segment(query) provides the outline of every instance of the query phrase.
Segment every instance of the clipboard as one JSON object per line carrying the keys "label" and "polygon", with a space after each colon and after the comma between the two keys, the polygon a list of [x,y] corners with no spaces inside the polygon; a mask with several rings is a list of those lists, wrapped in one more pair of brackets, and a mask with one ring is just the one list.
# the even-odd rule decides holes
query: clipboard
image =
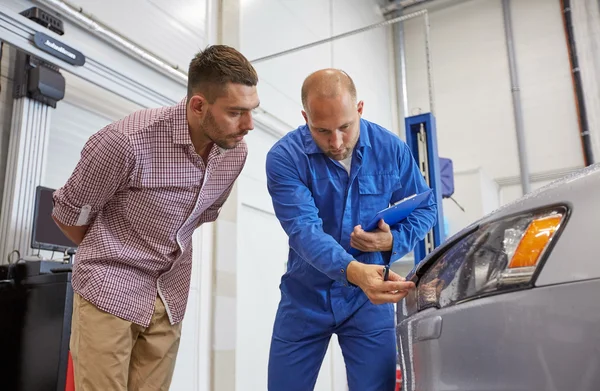
{"label": "clipboard", "polygon": [[[373,231],[378,228],[379,221],[383,219],[385,223],[391,226],[400,222],[406,218],[417,208],[423,203],[432,192],[431,188],[422,193],[415,194],[397,202],[391,206],[376,213],[367,225],[362,228],[367,232]],[[361,251],[354,248],[350,248],[349,253],[352,255],[357,255]]]}

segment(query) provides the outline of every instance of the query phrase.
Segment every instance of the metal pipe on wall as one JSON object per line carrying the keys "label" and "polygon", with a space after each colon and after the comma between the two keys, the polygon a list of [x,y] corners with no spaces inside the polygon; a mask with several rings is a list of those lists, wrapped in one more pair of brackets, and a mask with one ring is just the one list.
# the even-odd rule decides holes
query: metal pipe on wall
{"label": "metal pipe on wall", "polygon": [[128,54],[132,54],[139,58],[149,65],[174,79],[182,84],[187,84],[187,74],[179,69],[176,65],[170,64],[166,61],[158,56],[140,47],[118,33],[99,22],[93,19],[91,15],[86,14],[82,8],[71,3],[67,0],[34,0],[37,2],[48,7],[66,17],[73,22],[85,28],[95,35]]}
{"label": "metal pipe on wall", "polygon": [[431,114],[435,115],[434,92],[434,87],[432,69],[432,59],[430,47],[431,47],[429,14],[427,12],[424,16],[424,25],[425,46],[427,77],[428,85],[429,103],[430,105],[429,110]]}
{"label": "metal pipe on wall", "polygon": [[408,99],[407,82],[406,59],[406,50],[405,43],[404,26],[403,22],[396,25],[397,29],[397,43],[398,53],[399,67],[401,74],[400,81],[400,85],[402,96],[402,101],[403,113],[405,117],[409,115]]}
{"label": "metal pipe on wall", "polygon": [[419,5],[425,2],[432,1],[430,0],[399,0],[401,1],[396,1],[386,6],[382,7],[382,11],[384,14],[388,13],[392,13],[396,11],[401,11],[406,9],[410,7],[414,7]]}
{"label": "metal pipe on wall", "polygon": [[505,35],[509,64],[509,68],[511,83],[511,88],[516,134],[519,160],[521,183],[523,195],[530,192],[530,183],[528,162],[525,138],[524,133],[524,126],[518,74],[516,63],[516,57],[514,47],[514,43],[510,5],[510,0],[502,0],[502,4]]}
{"label": "metal pipe on wall", "polygon": [[576,108],[578,113],[578,118],[580,137],[582,145],[584,161],[585,166],[593,164],[594,160],[585,101],[576,45],[572,22],[571,0],[561,0],[561,10],[564,28],[567,41],[567,46],[572,74],[572,79],[574,90]]}
{"label": "metal pipe on wall", "polygon": [[427,15],[427,10],[421,10],[410,14],[397,17],[373,24],[343,33],[331,36],[327,38],[302,45],[276,53],[251,60],[252,63],[257,63],[276,58],[313,47],[351,36],[374,29],[394,24],[420,16]]}
{"label": "metal pipe on wall", "polygon": [[[403,137],[405,130],[405,125],[403,119],[407,117],[409,112],[408,105],[407,78],[406,75],[406,59],[404,33],[404,23],[402,22],[393,25],[393,41],[394,65],[394,72],[396,83],[396,91],[397,101],[402,103],[400,104],[399,117],[403,120],[400,120],[399,128],[401,132],[401,137]],[[392,17],[401,16],[403,12],[399,10],[392,13]]]}
{"label": "metal pipe on wall", "polygon": [[313,47],[351,36],[377,28],[397,24],[407,20],[422,16],[424,17],[425,41],[426,63],[428,80],[428,84],[430,111],[433,115],[434,111],[433,80],[432,79],[432,65],[430,43],[430,26],[427,10],[421,10],[408,14],[399,16],[361,28],[353,30],[327,38],[296,47],[251,60],[253,64],[273,59]]}

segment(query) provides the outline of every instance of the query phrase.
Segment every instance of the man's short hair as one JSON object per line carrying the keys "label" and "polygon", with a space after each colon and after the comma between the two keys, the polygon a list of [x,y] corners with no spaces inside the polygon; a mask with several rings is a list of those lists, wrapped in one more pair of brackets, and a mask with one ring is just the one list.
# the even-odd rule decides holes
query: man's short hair
{"label": "man's short hair", "polygon": [[225,45],[212,45],[201,51],[194,57],[190,63],[188,73],[188,92],[187,90],[188,101],[194,94],[201,93],[211,104],[224,93],[225,86],[229,83],[246,85],[247,86],[256,86],[258,82],[258,77],[256,71],[250,62],[240,52],[233,48]]}

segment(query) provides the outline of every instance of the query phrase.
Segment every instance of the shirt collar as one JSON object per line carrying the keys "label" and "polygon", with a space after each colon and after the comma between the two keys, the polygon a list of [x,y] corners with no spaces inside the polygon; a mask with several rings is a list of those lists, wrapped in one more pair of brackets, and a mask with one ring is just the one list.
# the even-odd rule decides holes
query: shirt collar
{"label": "shirt collar", "polygon": [[[305,123],[302,127],[301,133],[302,131],[304,138],[304,142],[305,152],[308,154],[324,153],[317,145],[314,141],[309,128]],[[365,147],[371,148],[370,138],[368,132],[366,128],[366,122],[361,117],[360,122],[360,134],[356,144],[355,149],[361,149]]]}
{"label": "shirt collar", "polygon": [[171,114],[171,118],[173,130],[173,140],[174,144],[187,145],[192,145],[192,142],[189,133],[187,118],[187,97],[184,97],[178,104],[172,107]]}
{"label": "shirt collar", "polygon": [[[173,131],[173,143],[179,145],[186,145],[193,146],[189,133],[189,128],[187,120],[187,97],[184,97],[178,104],[172,107],[171,116]],[[211,149],[211,154],[215,151],[219,154],[224,154],[227,150],[218,146],[215,144]]]}

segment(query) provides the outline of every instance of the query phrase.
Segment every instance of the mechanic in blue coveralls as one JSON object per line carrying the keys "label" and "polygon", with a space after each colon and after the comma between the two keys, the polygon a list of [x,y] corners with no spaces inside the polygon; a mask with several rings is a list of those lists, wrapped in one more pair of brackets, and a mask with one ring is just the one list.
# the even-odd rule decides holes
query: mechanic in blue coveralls
{"label": "mechanic in blue coveralls", "polygon": [[[407,145],[397,136],[380,126],[362,118],[363,102],[357,102],[356,88],[350,76],[341,70],[323,69],[308,76],[302,86],[303,114],[306,124],[289,133],[277,142],[268,153],[266,165],[268,187],[276,215],[289,238],[288,268],[281,281],[281,298],[273,329],[268,370],[268,389],[272,391],[313,390],[332,333],[337,334],[346,365],[350,391],[392,391],[395,386],[396,352],[393,303],[400,301],[414,285],[391,271],[387,282],[383,277],[383,266],[409,253],[434,225],[436,220],[436,207],[433,195],[401,223],[391,227],[381,221],[376,231],[366,232],[361,228],[380,210],[401,199],[428,189]],[[362,251],[355,258],[348,253],[351,247]]]}

